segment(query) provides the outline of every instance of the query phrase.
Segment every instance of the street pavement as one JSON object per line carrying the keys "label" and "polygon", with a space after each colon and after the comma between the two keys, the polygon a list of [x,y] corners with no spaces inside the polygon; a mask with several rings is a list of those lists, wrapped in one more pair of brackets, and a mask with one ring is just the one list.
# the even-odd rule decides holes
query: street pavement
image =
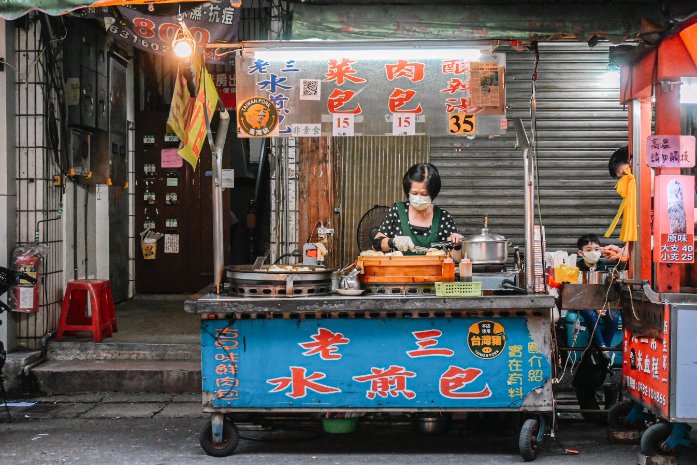
{"label": "street pavement", "polygon": [[[0,465],[29,464],[127,464],[131,465],[222,464],[288,465],[293,464],[475,464],[480,465],[522,463],[517,446],[518,437],[500,416],[488,416],[468,425],[457,423],[446,435],[426,435],[414,432],[408,422],[362,422],[356,433],[337,435],[322,433],[319,423],[276,423],[274,428],[239,424],[241,439],[234,455],[226,458],[208,457],[198,445],[198,436],[208,417],[202,413],[199,395],[137,394],[102,393],[38,398],[35,405],[11,408],[12,421],[0,407]],[[559,421],[558,443],[547,437],[535,464],[629,465],[637,463],[638,446],[609,444],[606,439],[607,429],[568,415]],[[680,454],[678,464],[697,465],[697,452],[693,449]],[[564,455],[563,448],[578,450],[578,455]]]}

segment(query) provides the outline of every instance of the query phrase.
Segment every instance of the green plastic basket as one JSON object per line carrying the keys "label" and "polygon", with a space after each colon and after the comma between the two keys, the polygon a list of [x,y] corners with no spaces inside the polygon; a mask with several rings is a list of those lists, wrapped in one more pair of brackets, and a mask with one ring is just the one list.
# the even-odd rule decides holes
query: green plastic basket
{"label": "green plastic basket", "polygon": [[325,432],[335,434],[343,434],[350,433],[354,432],[357,428],[359,423],[359,417],[354,417],[352,418],[346,418],[336,419],[326,418],[322,418],[322,425]]}
{"label": "green plastic basket", "polygon": [[442,297],[465,297],[482,296],[482,282],[436,282],[435,287],[436,295]]}

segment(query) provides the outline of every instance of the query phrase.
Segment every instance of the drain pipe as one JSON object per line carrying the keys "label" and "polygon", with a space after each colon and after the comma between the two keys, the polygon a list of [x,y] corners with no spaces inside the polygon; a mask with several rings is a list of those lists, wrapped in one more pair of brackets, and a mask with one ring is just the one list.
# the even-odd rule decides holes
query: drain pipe
{"label": "drain pipe", "polygon": [[214,260],[214,289],[216,294],[221,294],[223,287],[224,263],[224,246],[223,241],[224,237],[223,218],[222,172],[222,162],[223,150],[228,130],[230,119],[229,114],[222,104],[220,107],[220,119],[215,139],[215,146],[212,151],[213,155],[212,178],[212,198],[213,220],[213,238]]}
{"label": "drain pipe", "polygon": [[534,293],[534,191],[535,187],[534,182],[534,164],[531,156],[530,143],[526,133],[521,119],[516,117],[513,121],[517,138],[517,146],[523,149],[524,167],[524,180],[525,188],[524,192],[525,246],[525,288],[528,294]]}

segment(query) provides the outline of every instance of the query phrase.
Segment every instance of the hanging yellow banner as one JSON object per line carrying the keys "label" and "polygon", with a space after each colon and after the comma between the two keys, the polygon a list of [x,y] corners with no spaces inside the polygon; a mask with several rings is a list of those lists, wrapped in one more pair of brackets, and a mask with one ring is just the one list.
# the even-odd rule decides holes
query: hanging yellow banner
{"label": "hanging yellow banner", "polygon": [[184,68],[190,65],[180,65],[178,71],[167,124],[168,128],[178,136],[181,142],[177,153],[195,169],[207,134],[207,126],[212,118],[218,99],[217,91],[210,75],[199,59],[197,61],[195,77],[196,83],[196,97],[191,96],[187,86],[187,81]]}

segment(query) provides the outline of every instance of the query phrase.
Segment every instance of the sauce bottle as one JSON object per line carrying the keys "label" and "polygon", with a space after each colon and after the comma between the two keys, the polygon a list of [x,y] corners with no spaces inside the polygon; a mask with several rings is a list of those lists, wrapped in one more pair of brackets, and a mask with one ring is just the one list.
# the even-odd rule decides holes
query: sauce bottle
{"label": "sauce bottle", "polygon": [[466,256],[459,262],[459,273],[461,282],[472,282],[472,262]]}

